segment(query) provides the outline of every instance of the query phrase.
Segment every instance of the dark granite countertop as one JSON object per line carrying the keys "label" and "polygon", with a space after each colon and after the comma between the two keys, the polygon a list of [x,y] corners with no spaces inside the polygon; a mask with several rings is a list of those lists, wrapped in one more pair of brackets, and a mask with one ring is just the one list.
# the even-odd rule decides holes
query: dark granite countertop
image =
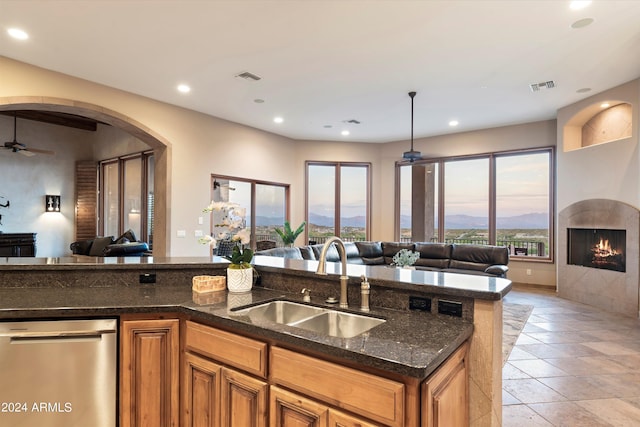
{"label": "dark granite countertop", "polygon": [[234,315],[233,308],[280,298],[298,301],[300,296],[279,291],[257,287],[247,294],[229,294],[224,292],[209,294],[193,294],[190,286],[180,285],[139,285],[122,287],[14,288],[0,286],[0,320],[49,319],[76,317],[101,317],[137,313],[177,313],[186,315],[194,320],[282,343],[343,359],[355,364],[420,379],[425,378],[473,333],[473,326],[470,321],[450,316],[427,313],[372,308],[371,315],[384,317],[387,322],[353,338],[335,338],[284,325],[264,325],[253,324],[245,317]]}

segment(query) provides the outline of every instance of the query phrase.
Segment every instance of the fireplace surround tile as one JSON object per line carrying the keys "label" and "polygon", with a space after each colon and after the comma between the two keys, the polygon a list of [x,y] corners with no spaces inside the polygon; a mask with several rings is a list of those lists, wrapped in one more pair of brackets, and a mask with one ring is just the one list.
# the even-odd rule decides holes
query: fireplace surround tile
{"label": "fireplace surround tile", "polygon": [[[639,317],[640,301],[640,278],[638,261],[640,257],[640,213],[637,208],[622,202],[606,199],[591,199],[578,202],[569,206],[561,211],[558,218],[558,275],[557,279],[558,295],[568,299],[598,307],[605,310],[635,317]],[[626,229],[626,272],[613,271],[567,264],[568,247],[567,236],[567,228],[612,229]]]}

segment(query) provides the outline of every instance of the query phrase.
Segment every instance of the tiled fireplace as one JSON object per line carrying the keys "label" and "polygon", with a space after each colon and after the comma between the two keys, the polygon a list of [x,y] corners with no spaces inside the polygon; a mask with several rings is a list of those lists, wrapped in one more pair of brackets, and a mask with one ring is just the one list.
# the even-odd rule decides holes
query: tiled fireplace
{"label": "tiled fireplace", "polygon": [[601,308],[605,310],[638,317],[640,308],[640,282],[639,267],[640,245],[640,213],[637,208],[621,202],[605,199],[592,199],[579,202],[567,207],[559,213],[558,230],[558,274],[557,283],[559,296]]}

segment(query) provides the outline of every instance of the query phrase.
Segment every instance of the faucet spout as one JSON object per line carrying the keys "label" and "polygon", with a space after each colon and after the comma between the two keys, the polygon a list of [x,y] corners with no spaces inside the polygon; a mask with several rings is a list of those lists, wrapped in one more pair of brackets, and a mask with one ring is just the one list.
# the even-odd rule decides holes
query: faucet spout
{"label": "faucet spout", "polygon": [[347,264],[346,249],[343,241],[338,236],[331,236],[325,243],[320,254],[320,258],[316,274],[322,275],[326,275],[326,258],[328,250],[333,243],[335,243],[341,260],[341,266],[340,289],[341,287],[339,304],[340,308],[348,308],[347,287],[348,280],[347,271]]}

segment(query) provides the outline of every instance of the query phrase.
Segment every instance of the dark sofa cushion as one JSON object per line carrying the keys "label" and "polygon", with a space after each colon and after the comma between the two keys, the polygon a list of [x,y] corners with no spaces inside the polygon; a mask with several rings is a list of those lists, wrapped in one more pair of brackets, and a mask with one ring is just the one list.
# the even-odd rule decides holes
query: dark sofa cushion
{"label": "dark sofa cushion", "polygon": [[351,264],[363,264],[363,261],[360,255],[357,245],[353,242],[344,242],[345,250],[346,252],[347,262]]}
{"label": "dark sofa cushion", "polygon": [[416,267],[429,267],[439,269],[448,268],[452,250],[452,245],[443,243],[416,242],[414,250],[420,253],[420,257],[415,264]]}
{"label": "dark sofa cushion", "polygon": [[393,262],[393,256],[398,252],[403,249],[407,249],[413,251],[414,249],[414,243],[385,242],[382,242],[383,253],[385,264],[391,265]]}
{"label": "dark sofa cushion", "polygon": [[496,246],[461,244],[452,244],[452,250],[451,259],[449,267],[452,269],[463,269],[484,271],[489,267],[493,265],[507,265],[509,260],[508,248]]}
{"label": "dark sofa cushion", "polygon": [[115,240],[115,243],[118,244],[133,242],[137,242],[136,234],[132,231],[134,230],[129,229]]}
{"label": "dark sofa cushion", "polygon": [[93,241],[93,239],[89,239],[85,240],[73,242],[70,246],[70,250],[71,249],[73,254],[84,255],[89,255],[90,251]]}
{"label": "dark sofa cushion", "polygon": [[[340,257],[338,251],[334,243],[327,249],[326,258],[326,262],[340,262]],[[316,244],[311,246],[315,257],[318,261],[320,259],[320,255],[322,251],[324,244]]]}
{"label": "dark sofa cushion", "polygon": [[362,259],[362,263],[368,265],[377,265],[385,263],[382,246],[382,242],[355,242],[359,255]]}
{"label": "dark sofa cushion", "polygon": [[303,259],[308,260],[316,260],[316,258],[314,252],[310,246],[300,246],[299,249],[301,253]]}
{"label": "dark sofa cushion", "polygon": [[303,258],[299,248],[297,247],[279,247],[256,252],[255,255],[262,255],[269,256],[280,257],[288,259],[294,259],[303,260]]}
{"label": "dark sofa cushion", "polygon": [[96,237],[93,241],[89,253],[90,256],[99,256],[99,257],[104,255],[104,251],[107,246],[114,243],[112,235],[107,237]]}
{"label": "dark sofa cushion", "polygon": [[133,242],[121,243],[116,243],[108,245],[104,250],[103,256],[107,257],[112,256],[139,256],[150,250],[146,242]]}

